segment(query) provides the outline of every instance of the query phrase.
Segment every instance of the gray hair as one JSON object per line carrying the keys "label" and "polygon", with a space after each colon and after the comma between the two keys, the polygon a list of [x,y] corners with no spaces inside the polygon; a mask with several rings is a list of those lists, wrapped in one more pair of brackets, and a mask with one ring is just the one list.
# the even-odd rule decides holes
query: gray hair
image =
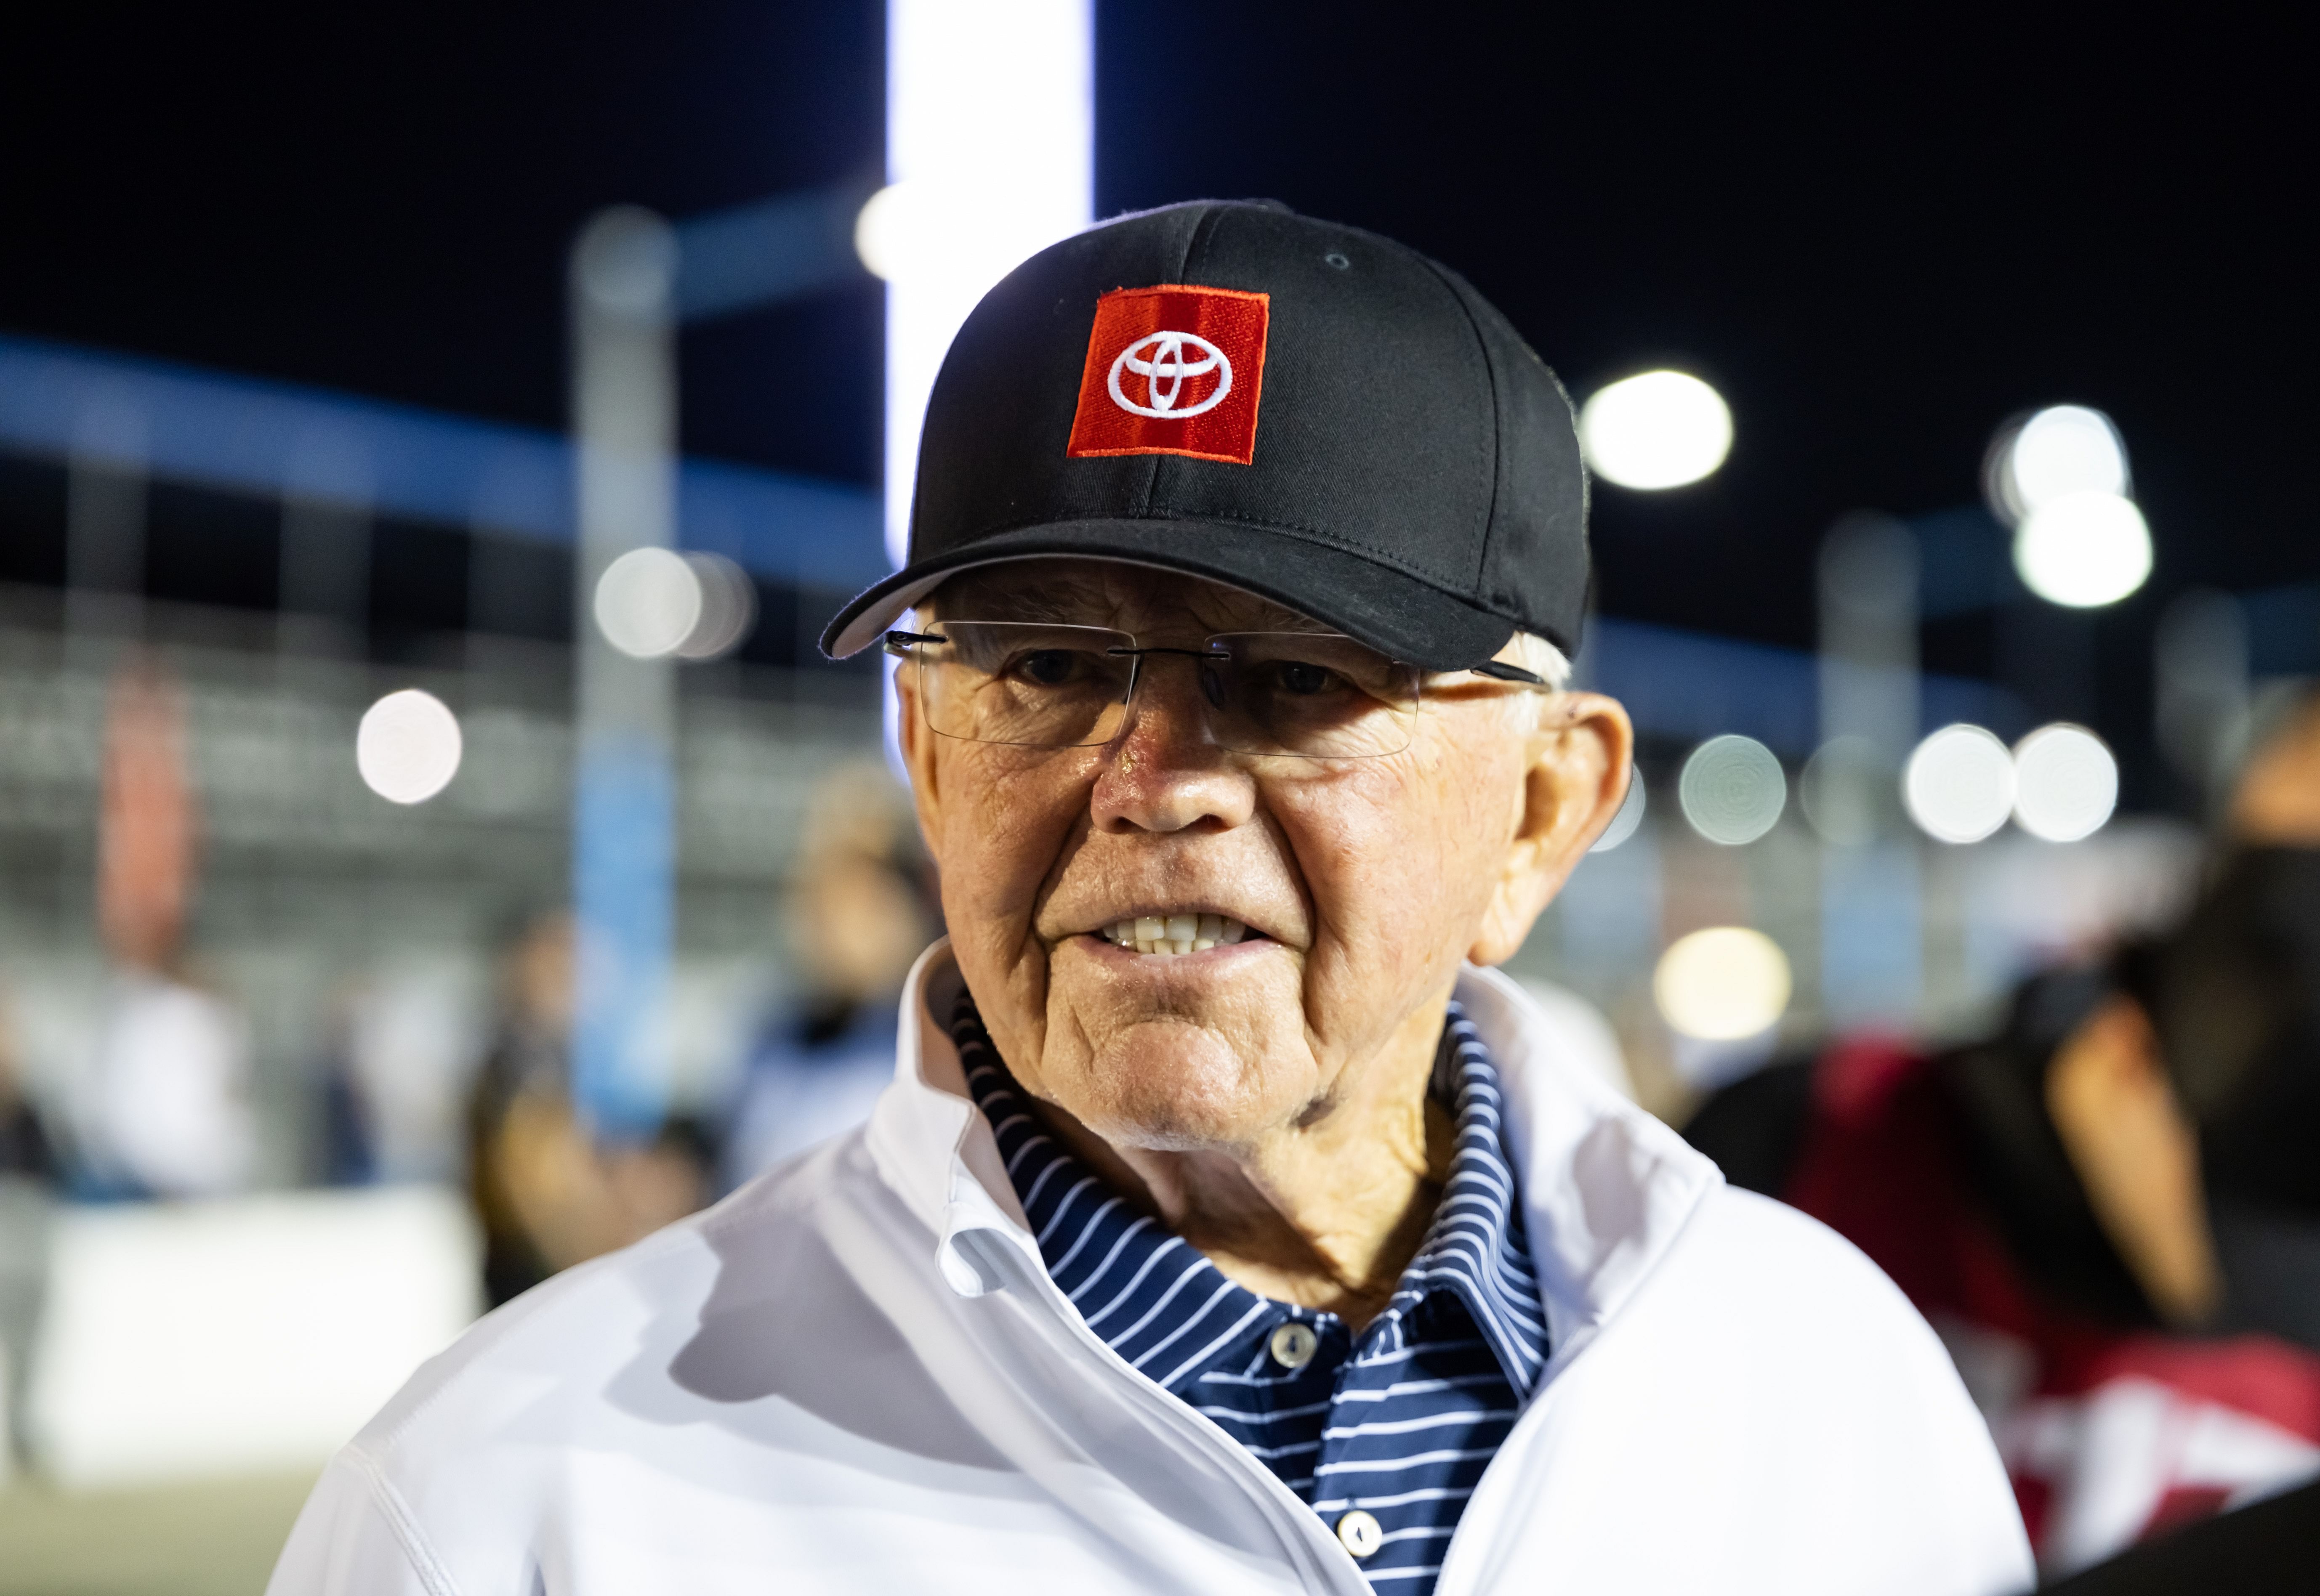
{"label": "gray hair", "polygon": [[1519,665],[1543,679],[1552,689],[1560,691],[1568,686],[1572,672],[1572,663],[1559,647],[1544,637],[1528,632],[1518,631],[1502,654],[1509,663]]}

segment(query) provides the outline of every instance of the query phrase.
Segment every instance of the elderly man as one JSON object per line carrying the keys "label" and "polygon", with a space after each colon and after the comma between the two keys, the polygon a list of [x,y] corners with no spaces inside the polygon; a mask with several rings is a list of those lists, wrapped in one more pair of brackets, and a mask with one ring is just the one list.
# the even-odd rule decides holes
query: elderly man
{"label": "elderly man", "polygon": [[1561,1064],[1525,996],[1486,968],[1508,957],[1622,799],[1632,733],[1617,703],[1561,688],[1588,591],[1583,483],[1567,401],[1503,319],[1454,275],[1391,241],[1259,204],[1196,203],[1119,220],[1044,251],[992,290],[957,336],[929,406],[909,566],[841,612],[825,645],[896,653],[901,735],[951,935],[921,958],[905,995],[895,1078],[866,1127],[775,1170],[716,1209],[530,1293],[428,1367],[333,1464],[285,1550],[275,1591],[903,1591],[1984,1592],[2027,1585],[2031,1565],[2001,1468],[1936,1339],[1865,1259],[1802,1215],[1735,1191],[1667,1129]]}

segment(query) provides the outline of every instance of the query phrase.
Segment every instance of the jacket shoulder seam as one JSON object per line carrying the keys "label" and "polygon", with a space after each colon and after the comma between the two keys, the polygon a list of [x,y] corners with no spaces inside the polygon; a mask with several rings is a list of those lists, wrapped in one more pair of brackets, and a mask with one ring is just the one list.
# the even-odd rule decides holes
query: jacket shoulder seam
{"label": "jacket shoulder seam", "polygon": [[378,1461],[358,1445],[349,1445],[345,1452],[363,1474],[367,1492],[430,1596],[460,1596],[458,1587],[429,1541],[410,1508]]}

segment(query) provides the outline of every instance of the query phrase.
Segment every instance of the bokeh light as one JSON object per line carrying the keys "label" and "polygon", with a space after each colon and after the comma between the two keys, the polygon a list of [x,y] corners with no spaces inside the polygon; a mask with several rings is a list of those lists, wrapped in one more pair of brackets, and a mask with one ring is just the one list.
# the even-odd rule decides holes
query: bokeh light
{"label": "bokeh light", "polygon": [[362,780],[376,794],[402,806],[421,803],[443,790],[456,775],[463,757],[463,738],[458,717],[439,698],[418,689],[405,689],[385,695],[367,709],[359,722],[356,741],[356,762]]}
{"label": "bokeh light", "polygon": [[1645,816],[1647,804],[1645,779],[1640,769],[1631,767],[1629,784],[1621,806],[1602,834],[1590,847],[1590,852],[1605,852],[1616,848],[1629,839],[1640,826]]}
{"label": "bokeh light", "polygon": [[1724,845],[1741,845],[1762,836],[1778,821],[1786,803],[1786,780],[1779,760],[1764,744],[1745,736],[1726,734],[1700,744],[1687,760],[1679,781],[1679,803],[1687,819],[1701,836]]}
{"label": "bokeh light", "polygon": [[755,584],[739,564],[725,556],[711,553],[689,553],[683,556],[701,587],[701,605],[694,626],[675,650],[683,659],[699,662],[720,658],[742,645],[754,627],[758,610]]}
{"label": "bokeh light", "polygon": [[1956,723],[1934,732],[1920,743],[1908,760],[1903,777],[1903,802],[1914,822],[1929,835],[1945,843],[1966,843],[1984,839],[2002,827],[2012,810],[2016,790],[2014,759],[2003,743],[1984,727]]}
{"label": "bokeh light", "polygon": [[2135,503],[2116,492],[2088,490],[2054,498],[2033,510],[2016,531],[2014,562],[2024,583],[2041,598],[2065,607],[2091,608],[2116,602],[2140,589],[2152,568],[2152,546],[2147,524]]}
{"label": "bokeh light", "polygon": [[900,181],[876,191],[857,212],[852,235],[856,253],[867,271],[888,283],[920,284],[968,272],[985,288],[1014,267],[1028,252],[1025,239],[994,232],[990,223],[991,193],[975,187],[927,181]]}
{"label": "bokeh light", "polygon": [[1678,1033],[1704,1041],[1731,1041],[1756,1036],[1771,1029],[1786,1011],[1793,987],[1789,960],[1778,944],[1762,932],[1748,927],[1726,926],[1697,931],[1677,941],[1663,954],[1654,976],[1654,996],[1663,1017]]}
{"label": "bokeh light", "polygon": [[2093,491],[2122,496],[2129,493],[2129,474],[2124,441],[2109,418],[2098,410],[2078,405],[2059,405],[2043,409],[2000,436],[1995,491],[1998,502],[1994,506],[2007,520],[2016,523],[2053,501],[2073,493]]}
{"label": "bokeh light", "polygon": [[702,618],[704,597],[700,575],[684,556],[662,547],[631,549],[608,565],[597,582],[592,608],[600,631],[617,650],[638,659],[657,659],[675,654],[692,636]]}
{"label": "bokeh light", "polygon": [[1862,846],[1874,839],[1890,807],[1892,789],[1890,769],[1866,737],[1843,735],[1826,743],[1809,759],[1799,780],[1799,801],[1808,822],[1823,841],[1847,847]]}
{"label": "bokeh light", "polygon": [[910,271],[921,258],[938,229],[929,216],[921,185],[892,184],[874,194],[857,214],[853,237],[856,253],[865,268],[883,280],[892,281]]}
{"label": "bokeh light", "polygon": [[2089,836],[2107,823],[2116,806],[2119,773],[2116,758],[2099,737],[2082,726],[2057,722],[2037,729],[2022,739],[2014,751],[2016,776],[2015,818],[2026,833],[2048,842],[2071,842]]}
{"label": "bokeh light", "polygon": [[1670,369],[1645,373],[1608,384],[1586,401],[1579,418],[1580,438],[1588,464],[1601,479],[1632,490],[1664,490],[1697,482],[1715,472],[1727,455],[1733,440],[1733,422],[1728,405],[1712,386],[1696,377]]}

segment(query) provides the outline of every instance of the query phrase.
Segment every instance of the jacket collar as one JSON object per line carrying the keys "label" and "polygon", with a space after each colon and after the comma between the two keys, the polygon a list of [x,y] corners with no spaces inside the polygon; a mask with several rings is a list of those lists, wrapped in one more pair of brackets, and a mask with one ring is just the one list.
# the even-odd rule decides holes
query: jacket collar
{"label": "jacket collar", "polygon": [[[1562,1065],[1551,1025],[1520,987],[1498,971],[1468,967],[1455,992],[1499,1066],[1507,1096],[1506,1144],[1518,1174],[1532,1254],[1554,1348],[1549,1378],[1578,1354],[1650,1274],[1722,1175],[1668,1127],[1576,1069]],[[958,1240],[971,1231],[991,1231],[1018,1249],[1042,1277],[1046,1269],[987,1123],[976,1111],[945,1023],[962,981],[946,938],[921,954],[902,993],[896,1076],[871,1118],[867,1146],[883,1178],[938,1236],[937,1260],[946,1280],[965,1296],[981,1295],[995,1284]]]}

